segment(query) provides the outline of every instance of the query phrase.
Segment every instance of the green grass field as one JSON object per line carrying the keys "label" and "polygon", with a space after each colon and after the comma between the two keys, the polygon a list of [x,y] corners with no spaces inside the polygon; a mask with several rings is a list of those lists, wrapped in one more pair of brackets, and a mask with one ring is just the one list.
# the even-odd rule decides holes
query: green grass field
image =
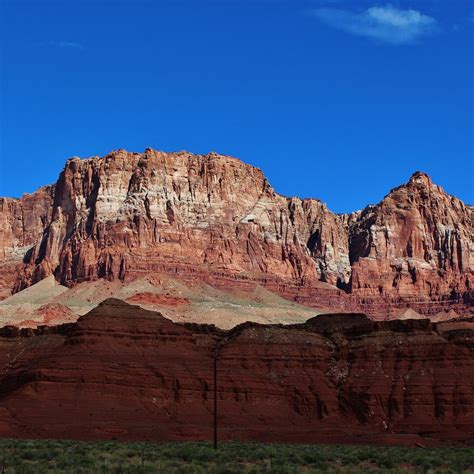
{"label": "green grass field", "polygon": [[262,472],[283,473],[358,473],[375,472],[398,473],[465,473],[474,472],[474,448],[389,448],[364,446],[292,445],[245,443],[222,443],[216,452],[209,443],[137,443],[11,440],[0,440],[0,473],[150,473],[258,473]]}

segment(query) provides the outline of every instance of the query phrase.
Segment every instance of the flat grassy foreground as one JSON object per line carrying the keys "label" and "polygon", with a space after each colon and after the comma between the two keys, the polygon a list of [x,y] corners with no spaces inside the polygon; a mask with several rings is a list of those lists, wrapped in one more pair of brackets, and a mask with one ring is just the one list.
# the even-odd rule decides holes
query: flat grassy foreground
{"label": "flat grassy foreground", "polygon": [[465,473],[474,472],[474,448],[416,448],[357,446],[297,445],[243,443],[222,443],[216,452],[209,443],[200,442],[151,444],[145,443],[97,442],[16,440],[2,439],[0,443],[0,473],[162,473],[258,473],[262,472],[283,473],[358,473],[375,472],[398,473]]}

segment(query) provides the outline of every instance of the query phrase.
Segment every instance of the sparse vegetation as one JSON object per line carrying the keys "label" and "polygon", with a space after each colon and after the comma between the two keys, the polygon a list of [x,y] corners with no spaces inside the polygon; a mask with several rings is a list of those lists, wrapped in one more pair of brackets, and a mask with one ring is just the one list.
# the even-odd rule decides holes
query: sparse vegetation
{"label": "sparse vegetation", "polygon": [[417,448],[358,446],[297,445],[245,443],[222,443],[216,452],[209,443],[200,442],[178,443],[143,443],[95,442],[16,440],[0,439],[0,472],[5,474],[72,473],[249,473],[271,472],[276,473],[360,473],[373,472],[396,473],[474,473],[474,448]]}

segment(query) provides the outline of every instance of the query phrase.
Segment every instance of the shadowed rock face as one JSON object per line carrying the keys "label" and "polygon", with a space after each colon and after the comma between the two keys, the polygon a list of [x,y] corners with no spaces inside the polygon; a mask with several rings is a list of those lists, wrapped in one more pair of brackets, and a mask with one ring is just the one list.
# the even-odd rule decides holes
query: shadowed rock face
{"label": "shadowed rock face", "polygon": [[433,324],[426,320],[414,321],[373,322],[358,314],[318,316],[304,324],[289,327],[248,323],[227,332],[218,330],[211,326],[175,324],[156,313],[116,300],[107,300],[75,323],[56,327],[20,330],[12,327],[0,330],[0,436],[16,437],[155,440],[183,440],[210,439],[212,435],[213,353],[218,350],[219,431],[221,439],[272,441],[403,444],[434,444],[466,442],[474,436],[473,321]]}
{"label": "shadowed rock face", "polygon": [[1,282],[4,292],[21,289],[51,274],[66,285],[97,278],[130,279],[153,271],[168,272],[188,280],[199,279],[218,286],[238,285],[244,288],[257,283],[306,304],[364,311],[373,314],[408,305],[425,314],[452,309],[463,314],[471,304],[474,261],[472,208],[446,193],[422,173],[415,173],[407,184],[391,191],[381,203],[349,215],[334,215],[320,200],[287,198],[275,193],[260,170],[233,158],[213,153],[203,156],[186,153],[165,153],[148,149],[143,153],[114,152],[103,158],[69,159],[56,184],[18,200],[0,199],[0,216],[3,232],[0,242],[1,274],[9,274]]}

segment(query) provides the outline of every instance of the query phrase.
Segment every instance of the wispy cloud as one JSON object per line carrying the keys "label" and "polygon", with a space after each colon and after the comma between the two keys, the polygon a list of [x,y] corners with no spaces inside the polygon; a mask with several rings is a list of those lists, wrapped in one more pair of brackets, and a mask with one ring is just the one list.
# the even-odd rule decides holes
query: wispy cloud
{"label": "wispy cloud", "polygon": [[76,49],[80,49],[80,50],[84,49],[84,48],[83,44],[78,42],[72,41],[57,41],[59,42],[54,42],[53,44],[61,48]]}
{"label": "wispy cloud", "polygon": [[422,37],[432,33],[437,29],[437,23],[435,19],[416,10],[405,10],[399,9],[389,4],[383,7],[374,6],[360,12],[339,8],[317,8],[310,11],[314,16],[328,25],[346,32],[396,45],[412,43]]}

